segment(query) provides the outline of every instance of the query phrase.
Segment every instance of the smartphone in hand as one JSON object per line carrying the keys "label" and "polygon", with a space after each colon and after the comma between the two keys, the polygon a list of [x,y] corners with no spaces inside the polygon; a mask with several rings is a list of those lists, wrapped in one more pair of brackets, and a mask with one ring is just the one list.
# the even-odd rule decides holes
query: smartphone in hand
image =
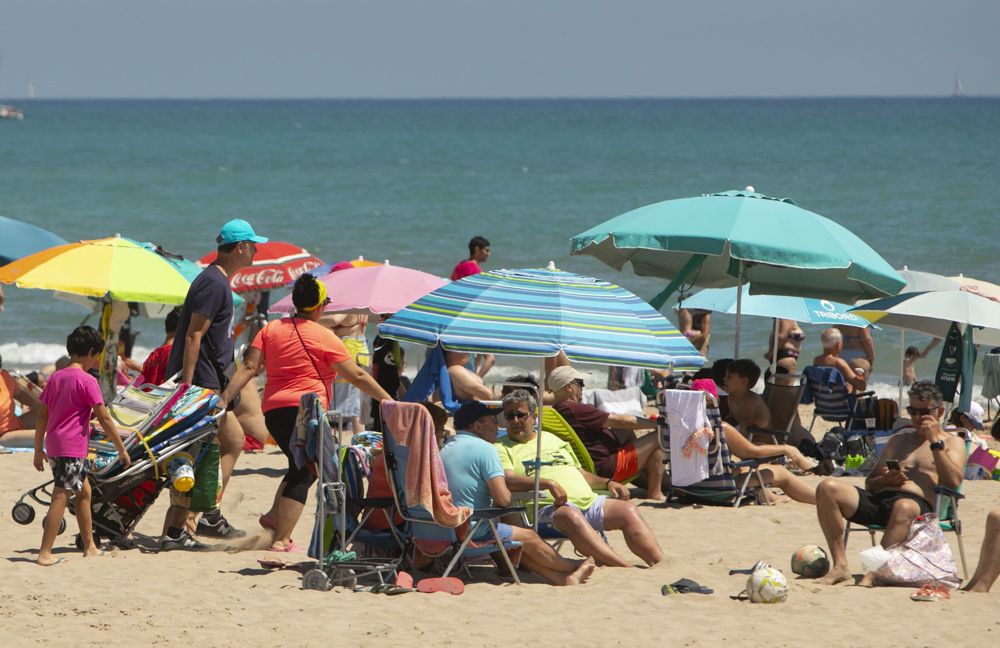
{"label": "smartphone in hand", "polygon": [[899,471],[901,468],[898,460],[892,459],[887,459],[885,463],[887,468],[891,470]]}

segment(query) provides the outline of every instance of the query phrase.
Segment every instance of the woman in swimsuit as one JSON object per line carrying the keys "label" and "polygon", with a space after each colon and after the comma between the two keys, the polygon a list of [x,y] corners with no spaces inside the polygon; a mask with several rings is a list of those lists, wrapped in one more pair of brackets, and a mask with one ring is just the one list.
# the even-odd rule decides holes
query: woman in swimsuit
{"label": "woman in swimsuit", "polygon": [[843,338],[843,348],[839,356],[846,361],[853,367],[862,369],[866,374],[870,374],[875,360],[874,344],[869,329],[843,325],[837,325],[833,327],[840,330]]}
{"label": "woman in swimsuit", "polygon": [[765,357],[769,365],[773,360],[774,346],[777,342],[777,366],[785,369],[790,374],[797,374],[797,359],[800,354],[805,335],[795,320],[778,319],[777,341],[772,329],[768,351]]}

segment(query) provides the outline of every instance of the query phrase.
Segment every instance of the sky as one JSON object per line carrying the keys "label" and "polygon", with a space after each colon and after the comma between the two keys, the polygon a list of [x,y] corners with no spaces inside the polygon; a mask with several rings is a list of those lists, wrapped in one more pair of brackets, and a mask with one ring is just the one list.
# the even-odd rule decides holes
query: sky
{"label": "sky", "polygon": [[155,0],[0,0],[0,98],[24,98],[30,81],[38,98],[355,98],[929,96],[950,94],[958,74],[967,95],[1000,95],[1000,2],[991,0],[613,0]]}

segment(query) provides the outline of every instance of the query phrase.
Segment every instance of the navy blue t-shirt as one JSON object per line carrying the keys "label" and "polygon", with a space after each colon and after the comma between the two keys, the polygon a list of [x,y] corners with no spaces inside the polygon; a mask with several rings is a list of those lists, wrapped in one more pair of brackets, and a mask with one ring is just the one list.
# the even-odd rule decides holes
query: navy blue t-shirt
{"label": "navy blue t-shirt", "polygon": [[206,388],[217,390],[221,388],[219,376],[233,361],[234,346],[232,341],[233,319],[233,303],[231,290],[226,276],[216,266],[209,266],[192,281],[179,317],[177,332],[167,364],[166,375],[171,376],[182,370],[186,336],[193,313],[201,314],[211,322],[208,330],[202,338],[200,351],[193,376],[193,384]]}

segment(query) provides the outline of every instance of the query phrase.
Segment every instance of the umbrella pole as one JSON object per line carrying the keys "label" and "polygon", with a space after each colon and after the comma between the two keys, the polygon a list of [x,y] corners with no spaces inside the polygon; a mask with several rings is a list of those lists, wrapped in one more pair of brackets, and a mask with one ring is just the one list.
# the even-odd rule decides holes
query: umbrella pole
{"label": "umbrella pole", "polygon": [[772,381],[776,381],[776,377],[777,361],[779,341],[778,339],[779,331],[779,325],[780,321],[778,318],[774,318],[772,346],[772,358],[771,371]]}
{"label": "umbrella pole", "polygon": [[541,360],[539,387],[537,394],[537,400],[538,410],[535,417],[537,427],[536,434],[536,456],[534,464],[535,471],[534,476],[533,515],[533,528],[537,533],[538,527],[539,497],[541,458],[542,430],[541,416],[543,404],[546,380],[546,370],[545,359],[543,356]]}
{"label": "umbrella pole", "polygon": [[99,383],[105,404],[109,404],[116,394],[118,357],[118,334],[121,327],[129,315],[129,305],[125,302],[105,298],[101,318],[101,332],[104,342],[104,348],[100,356],[99,375]]}
{"label": "umbrella pole", "polygon": [[900,328],[900,374],[898,386],[898,404],[899,410],[901,413],[904,407],[903,401],[904,387],[905,357],[905,330]]}
{"label": "umbrella pole", "polygon": [[734,359],[740,359],[740,333],[742,302],[742,291],[744,268],[744,262],[741,260],[739,264],[738,273],[737,296],[737,309],[736,314],[734,352]]}

